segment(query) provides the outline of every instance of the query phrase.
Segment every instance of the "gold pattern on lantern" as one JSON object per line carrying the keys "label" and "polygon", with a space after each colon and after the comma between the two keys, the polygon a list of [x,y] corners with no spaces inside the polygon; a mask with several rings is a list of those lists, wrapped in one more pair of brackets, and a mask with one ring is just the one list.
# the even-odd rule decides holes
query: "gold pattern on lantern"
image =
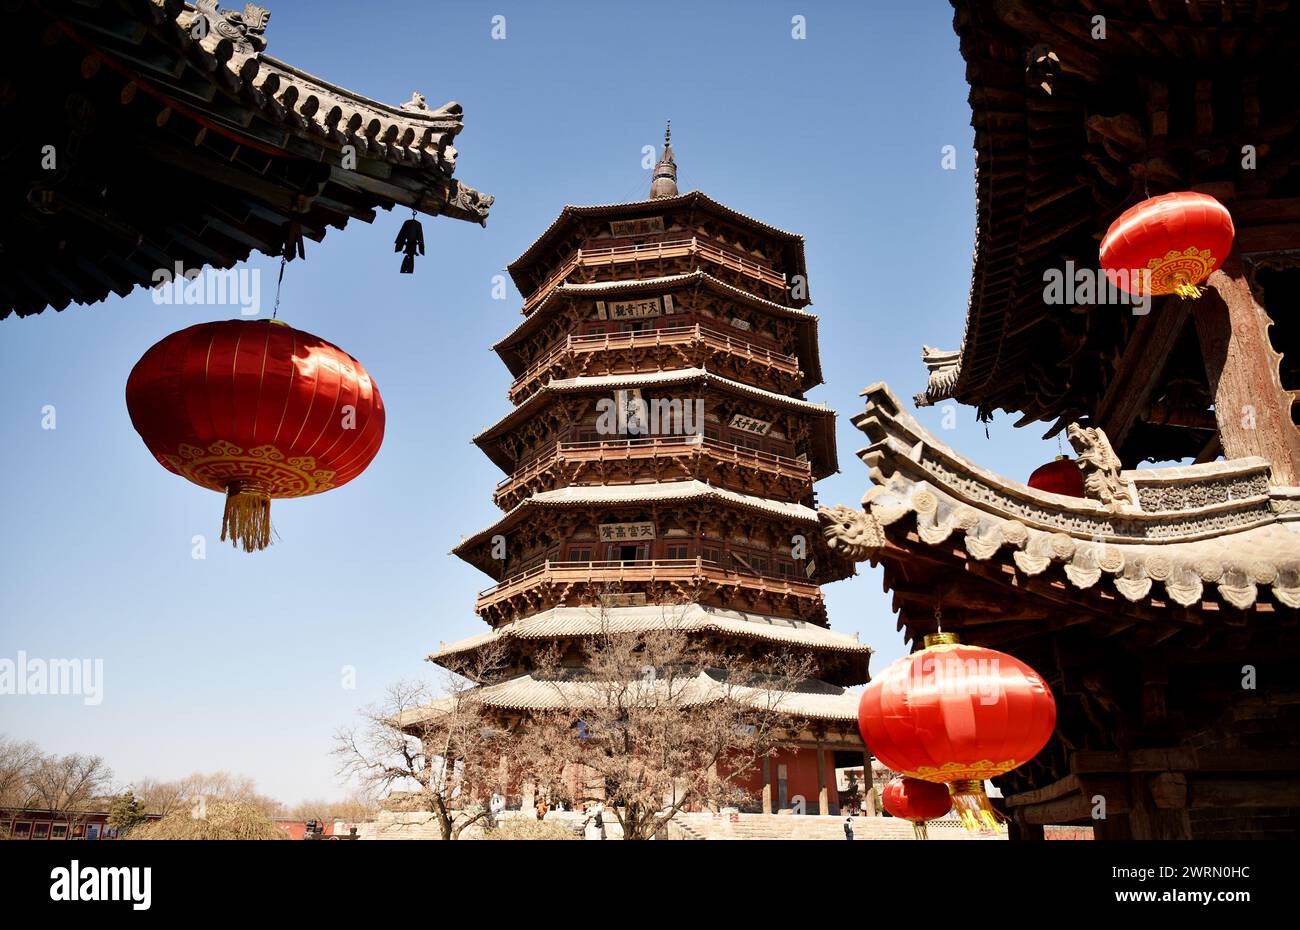
{"label": "gold pattern on lantern", "polygon": [[273,498],[301,497],[322,492],[334,488],[335,471],[317,468],[315,458],[311,456],[287,457],[273,445],[268,444],[246,449],[224,440],[217,440],[205,449],[191,444],[181,443],[176,454],[159,456],[160,463],[176,473],[201,486],[224,492],[234,483],[255,484]]}

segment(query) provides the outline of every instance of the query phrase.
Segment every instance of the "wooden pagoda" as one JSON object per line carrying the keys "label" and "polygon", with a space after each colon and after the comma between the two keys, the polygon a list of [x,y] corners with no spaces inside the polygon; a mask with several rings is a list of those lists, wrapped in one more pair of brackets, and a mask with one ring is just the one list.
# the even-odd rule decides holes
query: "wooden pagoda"
{"label": "wooden pagoda", "polygon": [[0,318],[89,303],[157,283],[156,272],[230,267],[255,251],[292,257],[353,217],[372,223],[378,210],[396,207],[484,224],[492,199],[453,179],[462,110],[455,102],[431,109],[418,92],[400,107],[378,103],[265,54],[269,11],[249,2],[241,12],[220,9],[216,0],[81,0],[74,2],[15,1],[5,4],[11,37],[0,79],[0,117],[6,127],[0,160]]}
{"label": "wooden pagoda", "polygon": [[[1036,668],[1050,684],[1059,709],[1056,735],[1033,761],[998,780],[1016,837],[1041,838],[1044,824],[1091,824],[1099,838],[1229,838],[1295,836],[1300,823],[1300,464],[1295,402],[1300,386],[1300,335],[1292,311],[1300,270],[1300,106],[1293,91],[1300,68],[1300,12],[1293,3],[1232,0],[1171,4],[1102,0],[953,0],[976,130],[978,231],[965,338],[959,351],[923,350],[931,376],[917,403],[966,402],[986,417],[999,408],[1068,432],[1088,494],[1083,499],[1041,492],[981,468],[926,432],[884,384],[866,389],[867,409],[857,417],[872,485],[861,510],[839,507],[822,511],[829,541],[845,554],[882,563],[901,628],[915,645],[940,623],[969,642],[1007,651]],[[1237,226],[1236,244],[1197,301],[1160,297],[1146,316],[1124,306],[1046,302],[1044,274],[1067,265],[1096,269],[1099,238],[1122,211],[1142,199],[1176,189],[1210,193],[1229,208]],[[1137,469],[1144,460],[1182,464]]]}
{"label": "wooden pagoda", "polygon": [[504,516],[459,544],[453,552],[494,579],[475,604],[490,631],[440,648],[430,660],[463,669],[469,652],[504,642],[512,677],[481,689],[486,705],[514,712],[553,711],[565,685],[534,680],[539,650],[559,648],[574,679],[580,678],[585,642],[595,635],[671,628],[720,650],[758,652],[783,647],[814,656],[818,675],[781,703],[802,722],[778,757],[767,759],[747,789],[764,811],[791,807],[802,796],[808,811],[838,812],[834,768],[863,763],[854,696],[844,688],[867,681],[870,649],[855,637],[828,629],[821,584],[854,574],[853,563],[829,550],[818,528],[813,484],[836,469],[833,411],[802,396],[820,382],[815,315],[809,314],[802,239],[727,208],[700,192],[679,194],[672,146],[667,139],[646,201],[568,208],[508,270],[524,299],[522,324],[494,347],[513,375],[511,412],[474,440],[505,475],[493,495]]}

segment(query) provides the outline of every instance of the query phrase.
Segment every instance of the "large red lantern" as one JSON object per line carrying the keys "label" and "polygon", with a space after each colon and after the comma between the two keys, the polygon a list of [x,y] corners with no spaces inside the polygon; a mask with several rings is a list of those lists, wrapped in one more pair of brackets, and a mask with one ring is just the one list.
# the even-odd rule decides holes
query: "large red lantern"
{"label": "large red lantern", "polygon": [[1038,467],[1030,476],[1027,483],[1029,487],[1039,490],[1074,497],[1085,497],[1085,488],[1082,472],[1074,460],[1061,455],[1056,460]]}
{"label": "large red lantern", "polygon": [[1230,212],[1217,200],[1205,194],[1190,192],[1176,192],[1145,200],[1126,211],[1111,225],[1101,243],[1100,258],[1102,269],[1112,284],[1135,296],[1177,294],[1184,297],[1200,297],[1198,285],[1222,264],[1231,249],[1235,232]]}
{"label": "large red lantern", "polygon": [[1056,715],[1053,694],[1036,672],[1017,658],[989,649],[961,644],[953,632],[925,636],[925,648],[894,663],[868,685],[859,704],[859,726],[866,745],[885,765],[907,777],[948,785],[961,821],[969,829],[1000,826],[983,788],[983,782],[1026,763],[1038,753],[1053,733]]}
{"label": "large red lantern", "polygon": [[952,797],[946,785],[898,775],[888,783],[882,793],[882,802],[886,810],[895,817],[912,821],[916,839],[929,839],[925,822],[944,816],[952,809]]}
{"label": "large red lantern", "polygon": [[125,387],[131,422],[161,466],[194,483],[227,495],[221,535],[250,552],[270,544],[270,499],[306,496],[337,488],[359,475],[376,455],[383,438],[385,418],[382,398],[362,364],[325,340],[275,321],[228,320],[195,325],[170,335],[146,351],[131,372]]}

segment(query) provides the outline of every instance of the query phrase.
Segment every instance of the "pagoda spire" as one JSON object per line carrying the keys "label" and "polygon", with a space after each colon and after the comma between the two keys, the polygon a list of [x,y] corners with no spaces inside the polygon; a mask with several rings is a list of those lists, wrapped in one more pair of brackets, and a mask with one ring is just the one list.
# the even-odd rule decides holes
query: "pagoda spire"
{"label": "pagoda spire", "polygon": [[671,134],[671,121],[667,122],[664,145],[662,157],[655,166],[650,193],[650,198],[655,199],[678,196],[677,177],[677,171],[673,151],[670,140]]}

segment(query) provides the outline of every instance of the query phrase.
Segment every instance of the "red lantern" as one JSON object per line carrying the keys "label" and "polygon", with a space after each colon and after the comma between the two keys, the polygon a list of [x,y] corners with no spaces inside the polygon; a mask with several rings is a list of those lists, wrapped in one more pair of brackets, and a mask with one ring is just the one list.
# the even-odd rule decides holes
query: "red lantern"
{"label": "red lantern", "polygon": [[1075,497],[1085,497],[1085,490],[1083,476],[1075,461],[1065,456],[1059,456],[1055,461],[1047,463],[1037,468],[1029,477],[1028,486],[1037,490]]}
{"label": "red lantern", "polygon": [[999,826],[983,788],[983,781],[1018,767],[1033,758],[1052,735],[1055,725],[1055,703],[1050,690],[1034,670],[1010,655],[985,648],[961,644],[952,632],[925,636],[925,648],[894,663],[867,686],[859,706],[859,727],[866,745],[888,767],[908,777],[948,784],[963,824],[970,829]]}
{"label": "red lantern", "polygon": [[885,808],[892,816],[912,821],[917,839],[929,839],[925,821],[936,819],[948,813],[952,807],[952,797],[946,785],[898,775],[888,783],[882,793],[882,801]]}
{"label": "red lantern", "polygon": [[132,423],[160,465],[200,486],[227,494],[221,534],[249,552],[265,548],[270,542],[270,499],[311,495],[339,487],[359,475],[373,459],[382,442],[385,418],[381,395],[361,364],[329,342],[276,321],[229,320],[199,324],[169,335],[145,352],[128,377],[126,399]]}
{"label": "red lantern", "polygon": [[1197,286],[1222,264],[1231,249],[1235,232],[1230,212],[1217,200],[1205,194],[1190,192],[1176,192],[1145,200],[1126,211],[1111,225],[1101,243],[1100,258],[1102,269],[1112,284],[1135,296],[1177,294],[1184,297],[1199,297],[1201,292]]}

